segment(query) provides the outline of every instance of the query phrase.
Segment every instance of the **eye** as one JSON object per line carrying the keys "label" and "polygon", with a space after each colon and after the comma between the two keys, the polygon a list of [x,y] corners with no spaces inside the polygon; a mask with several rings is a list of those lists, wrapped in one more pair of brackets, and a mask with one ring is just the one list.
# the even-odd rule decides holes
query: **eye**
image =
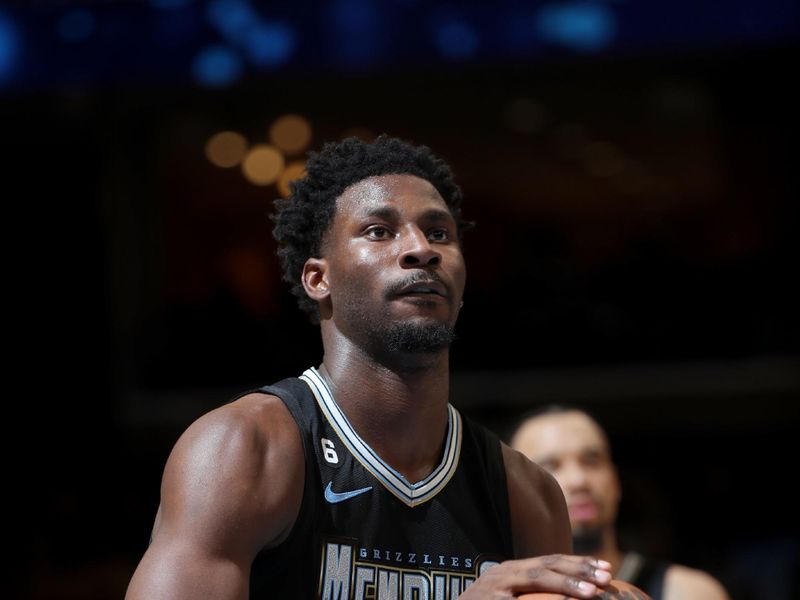
{"label": "eye", "polygon": [[445,228],[438,228],[433,230],[429,233],[428,238],[430,241],[439,242],[445,242],[450,240],[450,232]]}
{"label": "eye", "polygon": [[391,237],[391,233],[389,229],[384,226],[380,225],[374,225],[367,228],[365,233],[370,239],[379,240],[387,239]]}
{"label": "eye", "polygon": [[600,467],[605,462],[603,456],[598,453],[592,452],[584,454],[581,458],[581,462],[584,466],[596,468]]}

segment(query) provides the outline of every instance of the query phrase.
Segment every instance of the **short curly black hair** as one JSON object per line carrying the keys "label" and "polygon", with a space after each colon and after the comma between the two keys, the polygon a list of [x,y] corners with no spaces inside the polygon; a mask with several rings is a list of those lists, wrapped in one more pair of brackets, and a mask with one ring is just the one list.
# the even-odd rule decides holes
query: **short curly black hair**
{"label": "short curly black hair", "polygon": [[336,200],[349,186],[373,176],[392,174],[410,174],[429,181],[440,193],[457,223],[459,236],[473,224],[463,220],[461,213],[462,192],[454,181],[451,169],[443,160],[435,156],[427,146],[418,145],[383,134],[370,143],[353,136],[337,142],[326,143],[319,152],[310,152],[305,168],[306,176],[291,183],[289,198],[274,200],[276,213],[270,216],[274,222],[273,236],[278,243],[278,254],[283,272],[283,279],[289,283],[301,309],[307,312],[313,323],[319,323],[318,305],[306,295],[301,279],[305,262],[311,257],[319,256],[324,235],[328,230],[335,214]]}

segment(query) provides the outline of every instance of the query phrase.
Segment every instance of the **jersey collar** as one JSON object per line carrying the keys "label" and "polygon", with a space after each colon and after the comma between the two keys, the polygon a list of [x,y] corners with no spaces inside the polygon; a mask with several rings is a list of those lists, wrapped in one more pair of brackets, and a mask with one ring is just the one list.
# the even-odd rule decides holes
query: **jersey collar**
{"label": "jersey collar", "polygon": [[308,385],[325,416],[341,440],[356,459],[392,494],[410,507],[418,506],[437,495],[446,485],[457,469],[460,455],[462,438],[462,424],[461,415],[452,405],[448,404],[448,429],[442,461],[425,479],[412,484],[402,475],[380,458],[356,432],[341,409],[336,403],[328,384],[317,370],[313,367],[306,370],[300,377]]}

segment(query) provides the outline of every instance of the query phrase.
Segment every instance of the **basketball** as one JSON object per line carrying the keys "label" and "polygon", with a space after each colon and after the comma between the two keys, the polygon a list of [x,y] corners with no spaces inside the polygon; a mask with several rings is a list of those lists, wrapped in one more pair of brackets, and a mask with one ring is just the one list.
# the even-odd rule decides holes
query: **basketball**
{"label": "basketball", "polygon": [[[650,597],[637,587],[629,583],[618,580],[612,580],[602,592],[593,597],[599,600],[652,600]],[[580,600],[573,597],[556,593],[540,592],[534,593],[526,593],[518,596],[519,600]]]}

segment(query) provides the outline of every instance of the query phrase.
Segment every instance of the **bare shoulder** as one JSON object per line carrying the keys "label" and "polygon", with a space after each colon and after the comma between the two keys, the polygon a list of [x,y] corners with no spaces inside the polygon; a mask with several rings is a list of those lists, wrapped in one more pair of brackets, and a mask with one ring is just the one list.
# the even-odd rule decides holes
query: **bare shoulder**
{"label": "bare shoulder", "polygon": [[729,600],[729,596],[722,584],[707,572],[697,569],[681,565],[671,565],[665,575],[664,596],[665,600],[675,600],[683,598],[702,598],[706,600]]}
{"label": "bare shoulder", "polygon": [[507,480],[516,555],[520,557],[560,553],[571,553],[571,534],[564,496],[557,482],[551,474],[519,452],[502,443],[502,448]]}
{"label": "bare shoulder", "polygon": [[[304,462],[299,432],[291,415],[281,400],[274,396],[254,393],[211,411],[198,419],[185,431],[176,444],[167,462],[162,483],[161,522],[196,520],[200,515],[210,529],[216,522],[221,528],[206,532],[219,542],[226,529],[236,532],[236,539],[246,541],[249,536],[253,544],[260,545],[262,541],[279,542],[291,527],[302,497]],[[249,531],[250,535],[242,536],[242,531]]]}
{"label": "bare shoulder", "polygon": [[503,443],[502,448],[510,495],[532,503],[532,508],[545,512],[558,511],[564,503],[563,494],[557,482],[551,474],[519,452]]}
{"label": "bare shoulder", "polygon": [[251,394],[201,416],[181,435],[168,458],[162,479],[161,500],[150,544],[132,578],[125,598],[131,600],[169,597],[177,600],[200,598],[246,598],[250,564],[261,548],[277,545],[286,538],[297,516],[302,499],[304,476],[304,458],[299,431],[289,411],[278,397],[261,394]]}

